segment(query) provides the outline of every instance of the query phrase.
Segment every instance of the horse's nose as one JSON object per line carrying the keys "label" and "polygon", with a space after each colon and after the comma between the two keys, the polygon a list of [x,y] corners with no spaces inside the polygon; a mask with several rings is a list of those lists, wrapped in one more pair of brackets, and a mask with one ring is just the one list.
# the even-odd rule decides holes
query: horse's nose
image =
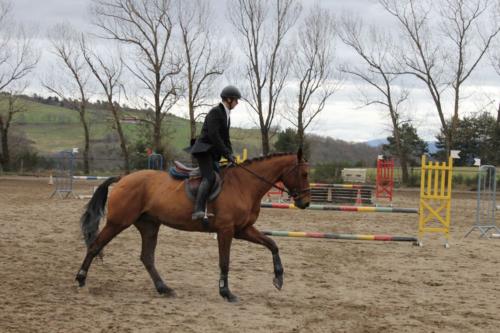
{"label": "horse's nose", "polygon": [[309,207],[310,203],[309,202],[305,202],[301,199],[300,199],[295,202],[295,206],[301,209],[305,209],[305,208]]}

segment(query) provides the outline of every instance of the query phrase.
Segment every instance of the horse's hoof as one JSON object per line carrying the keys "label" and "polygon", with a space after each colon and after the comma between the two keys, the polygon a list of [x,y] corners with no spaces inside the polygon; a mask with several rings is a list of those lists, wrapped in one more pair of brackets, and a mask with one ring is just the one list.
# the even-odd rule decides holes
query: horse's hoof
{"label": "horse's hoof", "polygon": [[283,285],[283,276],[281,275],[282,276],[275,277],[273,280],[273,285],[279,290],[281,290]]}
{"label": "horse's hoof", "polygon": [[224,297],[229,303],[237,303],[239,302],[239,298],[236,296],[232,294],[228,295]]}
{"label": "horse's hoof", "polygon": [[80,272],[76,275],[76,276],[75,280],[78,281],[79,285],[79,287],[81,287],[85,286],[86,276],[84,273]]}
{"label": "horse's hoof", "polygon": [[157,287],[157,290],[160,295],[170,298],[175,298],[177,297],[176,292],[172,289],[163,284]]}
{"label": "horse's hoof", "polygon": [[163,291],[159,291],[159,293],[163,296],[164,296],[168,298],[176,298],[177,296],[176,292],[172,289],[168,288],[167,290]]}
{"label": "horse's hoof", "polygon": [[220,294],[224,299],[231,303],[237,303],[239,301],[238,297],[233,294],[228,290],[224,290],[226,291],[221,291]]}

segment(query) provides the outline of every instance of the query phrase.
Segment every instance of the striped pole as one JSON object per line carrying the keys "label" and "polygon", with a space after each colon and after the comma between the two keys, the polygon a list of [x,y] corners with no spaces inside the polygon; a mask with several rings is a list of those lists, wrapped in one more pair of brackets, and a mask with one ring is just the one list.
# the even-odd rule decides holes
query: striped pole
{"label": "striped pole", "polygon": [[[313,210],[340,211],[349,212],[359,212],[386,213],[405,213],[418,214],[418,208],[406,208],[384,207],[346,206],[324,205],[312,204],[306,209]],[[260,207],[265,208],[293,209],[297,208],[294,204],[280,203],[266,203],[262,202]]]}
{"label": "striped pole", "polygon": [[288,237],[303,238],[325,238],[329,239],[350,240],[380,241],[391,241],[408,242],[412,242],[417,243],[418,239],[415,237],[403,236],[381,235],[373,235],[351,234],[324,233],[318,232],[301,232],[279,231],[263,231],[263,234],[270,236]]}
{"label": "striped pole", "polygon": [[86,180],[104,180],[109,178],[110,177],[102,176],[73,176],[73,179]]}
{"label": "striped pole", "polygon": [[327,188],[348,189],[375,189],[375,186],[373,185],[352,184],[337,184],[317,183],[311,183],[309,184],[311,188]]}

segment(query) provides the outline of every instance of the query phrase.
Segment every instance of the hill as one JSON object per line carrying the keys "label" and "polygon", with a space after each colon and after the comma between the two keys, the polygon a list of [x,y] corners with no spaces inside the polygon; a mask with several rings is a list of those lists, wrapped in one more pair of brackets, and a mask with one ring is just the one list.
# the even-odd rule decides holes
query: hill
{"label": "hill", "polygon": [[[60,151],[82,146],[83,140],[83,134],[78,113],[70,108],[67,104],[54,98],[29,97],[23,96],[26,111],[15,115],[12,131],[23,135],[40,155],[51,155]],[[362,161],[368,165],[372,165],[380,149],[371,147],[366,144],[348,142],[336,139],[314,135],[309,135],[311,151],[311,161],[317,162],[340,161],[350,161],[355,162]],[[119,158],[119,147],[110,112],[105,109],[103,104],[98,102],[91,105],[88,109],[88,116],[90,127],[92,153],[97,160],[100,156],[109,157],[113,155]],[[166,117],[167,139],[175,155],[183,156],[182,149],[189,144],[189,120],[172,115]],[[261,148],[260,131],[256,129],[231,128],[233,147],[236,153],[240,152],[243,148],[247,148],[250,157],[261,155]],[[145,128],[138,123],[128,121],[123,123],[125,133],[130,143],[137,143],[144,134]],[[125,109],[124,114],[130,119],[142,117],[145,110]]]}

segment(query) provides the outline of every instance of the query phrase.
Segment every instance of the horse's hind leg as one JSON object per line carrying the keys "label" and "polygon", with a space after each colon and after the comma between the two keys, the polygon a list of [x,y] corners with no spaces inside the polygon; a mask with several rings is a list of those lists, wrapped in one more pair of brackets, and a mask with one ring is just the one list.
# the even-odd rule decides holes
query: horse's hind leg
{"label": "horse's hind leg", "polygon": [[259,231],[253,226],[249,226],[235,234],[235,238],[240,239],[246,240],[250,242],[263,245],[269,249],[272,253],[275,278],[273,279],[273,283],[276,288],[280,290],[283,285],[283,275],[284,271],[279,254],[279,250],[275,242],[269,237],[263,234]]}
{"label": "horse's hind leg", "polygon": [[95,241],[88,248],[86,256],[78,273],[76,277],[80,287],[84,287],[87,273],[94,257],[99,254],[102,249],[117,235],[126,228],[120,225],[113,224],[108,221],[104,227],[98,235]]}
{"label": "horse's hind leg", "polygon": [[135,224],[141,235],[142,241],[141,260],[152,279],[158,292],[169,297],[175,297],[176,295],[173,289],[169,288],[164,282],[157,271],[154,263],[155,251],[157,243],[157,239],[160,223],[145,219],[139,219]]}

